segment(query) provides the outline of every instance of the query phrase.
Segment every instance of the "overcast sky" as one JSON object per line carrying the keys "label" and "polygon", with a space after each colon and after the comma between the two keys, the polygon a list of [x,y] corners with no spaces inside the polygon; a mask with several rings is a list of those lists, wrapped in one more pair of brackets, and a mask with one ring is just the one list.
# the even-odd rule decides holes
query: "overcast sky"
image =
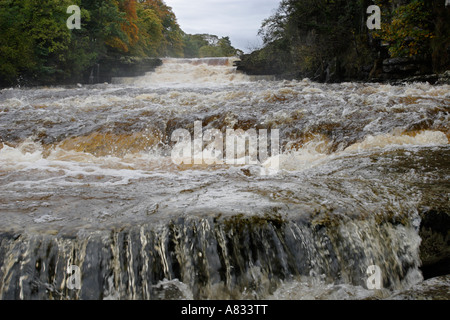
{"label": "overcast sky", "polygon": [[271,16],[278,7],[281,0],[165,0],[165,3],[172,8],[176,16],[181,29],[185,32],[191,34],[203,33],[214,34],[220,37],[229,36],[233,46],[246,52],[262,43],[257,34],[263,20]]}

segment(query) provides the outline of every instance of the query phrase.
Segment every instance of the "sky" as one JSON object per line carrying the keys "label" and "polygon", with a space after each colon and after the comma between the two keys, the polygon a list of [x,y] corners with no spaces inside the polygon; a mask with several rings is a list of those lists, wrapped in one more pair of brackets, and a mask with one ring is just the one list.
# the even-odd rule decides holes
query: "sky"
{"label": "sky", "polygon": [[263,20],[271,16],[278,7],[281,0],[165,0],[165,3],[172,8],[177,18],[178,23],[183,31],[189,34],[207,33],[216,35],[220,37],[229,36],[233,46],[246,52],[249,52],[261,46],[262,42],[260,37],[257,34],[261,26]]}

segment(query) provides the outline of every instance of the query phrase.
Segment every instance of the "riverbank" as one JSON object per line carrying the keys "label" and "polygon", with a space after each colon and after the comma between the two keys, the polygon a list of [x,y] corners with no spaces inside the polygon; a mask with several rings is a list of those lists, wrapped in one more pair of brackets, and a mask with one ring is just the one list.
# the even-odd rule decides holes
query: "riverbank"
{"label": "riverbank", "polygon": [[[423,82],[442,84],[449,83],[447,70],[450,70],[450,6],[442,0],[426,1],[422,0],[406,1],[395,0],[389,1],[384,0],[351,2],[345,1],[316,1],[306,0],[301,2],[295,1],[283,1],[273,15],[264,21],[259,32],[263,42],[262,48],[241,57],[238,69],[248,74],[257,75],[273,75],[280,79],[301,79],[306,78],[322,83],[363,82],[380,82],[384,83]],[[378,26],[371,25],[375,20]]]}
{"label": "riverbank", "polygon": [[[424,63],[415,59],[397,59],[386,59],[374,62],[374,64],[362,67],[358,76],[349,78],[338,74],[338,68],[336,60],[326,64],[326,68],[317,71],[310,79],[317,82],[324,83],[358,82],[377,83],[388,83],[394,85],[400,85],[405,83],[424,82],[437,85],[450,84],[450,70],[438,74],[430,72],[430,69],[424,67]],[[301,80],[304,78],[309,78],[308,75],[296,70],[295,66],[283,65],[278,60],[270,61],[258,58],[259,50],[252,53],[243,55],[235,63],[237,70],[248,75],[257,76],[270,76],[278,80]]]}

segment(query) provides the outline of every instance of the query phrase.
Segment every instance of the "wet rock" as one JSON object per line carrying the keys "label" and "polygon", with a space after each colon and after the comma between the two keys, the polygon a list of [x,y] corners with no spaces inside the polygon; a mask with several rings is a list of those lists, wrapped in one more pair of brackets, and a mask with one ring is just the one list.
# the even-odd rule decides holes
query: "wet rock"
{"label": "wet rock", "polygon": [[111,83],[113,77],[130,77],[141,76],[148,72],[152,71],[158,66],[162,65],[162,59],[152,58],[125,57],[116,58],[108,57],[103,60],[92,69],[88,79],[87,80],[88,83],[102,83],[106,82]]}
{"label": "wet rock", "polygon": [[[420,257],[422,264],[421,269],[425,279],[448,274],[450,269],[450,212],[449,185],[444,177],[427,184],[427,187],[422,189],[422,203],[420,207],[420,216],[421,220],[419,234],[421,238],[420,253]],[[446,159],[439,159],[432,156],[426,160],[429,163],[435,159],[442,165],[441,170],[448,172],[450,165]]]}
{"label": "wet rock", "polygon": [[422,263],[422,271],[426,279],[432,277],[449,273],[450,267],[450,217],[448,211],[433,209],[422,214],[422,221],[420,230],[420,234],[422,241],[420,248],[420,255]]}
{"label": "wet rock", "polygon": [[384,59],[382,63],[381,70],[381,78],[385,81],[393,81],[397,80],[401,82],[426,82],[435,83],[438,79],[437,75],[432,74],[431,69],[430,61],[426,59],[419,56],[413,56],[415,57],[408,58],[400,57]]}
{"label": "wet rock", "polygon": [[401,76],[395,76],[400,79],[394,81],[394,82],[390,81],[392,85],[402,85],[406,83],[423,82],[427,82],[431,84],[441,85],[445,85],[446,84],[450,85],[450,70],[444,73],[440,74],[432,74],[434,73],[426,74],[422,74],[414,76],[409,76],[401,78],[399,77]]}
{"label": "wet rock", "polygon": [[264,49],[256,50],[249,54],[245,54],[240,57],[240,60],[235,62],[238,71],[243,72],[248,75],[255,76],[267,76],[271,75],[283,79],[292,79],[301,78],[298,70],[293,66],[290,54],[278,52],[278,51],[270,45]]}
{"label": "wet rock", "polygon": [[405,83],[423,82],[427,82],[432,84],[436,84],[439,78],[439,75],[435,74],[423,74],[425,75],[421,75],[410,77],[406,77],[397,81],[392,83],[394,85],[401,85]]}
{"label": "wet rock", "polygon": [[450,85],[450,70],[448,70],[442,74],[439,75],[436,84],[442,85],[446,84]]}
{"label": "wet rock", "polygon": [[450,275],[433,278],[418,284],[407,290],[403,292],[396,294],[389,299],[396,300],[450,300]]}
{"label": "wet rock", "polygon": [[[386,287],[397,287],[410,270],[416,270],[416,238],[409,239],[410,228],[385,223],[373,229],[374,221],[357,221],[341,224],[337,221],[303,221],[286,221],[279,215],[261,217],[236,216],[226,219],[218,217],[206,219],[190,218],[179,218],[167,224],[142,226],[111,231],[93,232],[84,237],[72,237],[40,235],[27,235],[17,240],[12,234],[0,234],[0,299],[81,299],[86,300],[109,299],[142,300],[151,299],[186,299],[243,298],[248,297],[247,291],[251,292],[251,298],[262,299],[274,292],[281,283],[297,276],[314,276],[324,275],[325,279],[341,281],[358,286],[364,286],[367,266],[374,262],[384,270]],[[73,289],[68,286],[67,267],[72,265],[80,268],[80,287]],[[382,253],[373,243],[399,243],[392,249]],[[406,237],[407,241],[400,243],[396,240]]]}
{"label": "wet rock", "polygon": [[383,66],[383,71],[387,73],[400,72],[417,72],[418,70],[417,66],[413,64],[407,64],[403,65],[391,65]]}

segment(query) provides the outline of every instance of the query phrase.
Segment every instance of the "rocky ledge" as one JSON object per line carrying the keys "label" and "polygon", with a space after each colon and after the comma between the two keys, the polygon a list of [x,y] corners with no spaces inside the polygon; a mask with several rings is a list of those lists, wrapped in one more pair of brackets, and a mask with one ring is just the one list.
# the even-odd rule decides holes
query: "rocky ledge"
{"label": "rocky ledge", "polygon": [[450,300],[450,275],[444,276],[433,278],[420,283],[414,286],[407,290],[397,294],[390,298],[390,300]]}
{"label": "rocky ledge", "polygon": [[84,78],[84,82],[89,84],[102,83],[106,82],[110,83],[113,77],[132,77],[141,76],[148,72],[150,72],[162,64],[162,60],[158,58],[125,57],[107,57],[102,60],[91,68],[90,72],[87,73]]}
{"label": "rocky ledge", "polygon": [[341,66],[337,58],[327,61],[314,73],[308,74],[302,74],[288,59],[272,56],[268,58],[263,57],[261,50],[248,54],[242,55],[239,61],[234,62],[238,70],[248,75],[267,76],[273,76],[278,79],[296,79],[309,78],[314,81],[328,83],[335,83],[349,81],[363,81],[389,83],[395,85],[401,85],[405,83],[420,82],[426,82],[439,85],[450,84],[450,70],[440,73],[433,73],[430,61],[422,57],[378,59],[371,64],[359,67],[359,72],[357,77],[350,77],[345,75],[346,73],[345,67]]}

